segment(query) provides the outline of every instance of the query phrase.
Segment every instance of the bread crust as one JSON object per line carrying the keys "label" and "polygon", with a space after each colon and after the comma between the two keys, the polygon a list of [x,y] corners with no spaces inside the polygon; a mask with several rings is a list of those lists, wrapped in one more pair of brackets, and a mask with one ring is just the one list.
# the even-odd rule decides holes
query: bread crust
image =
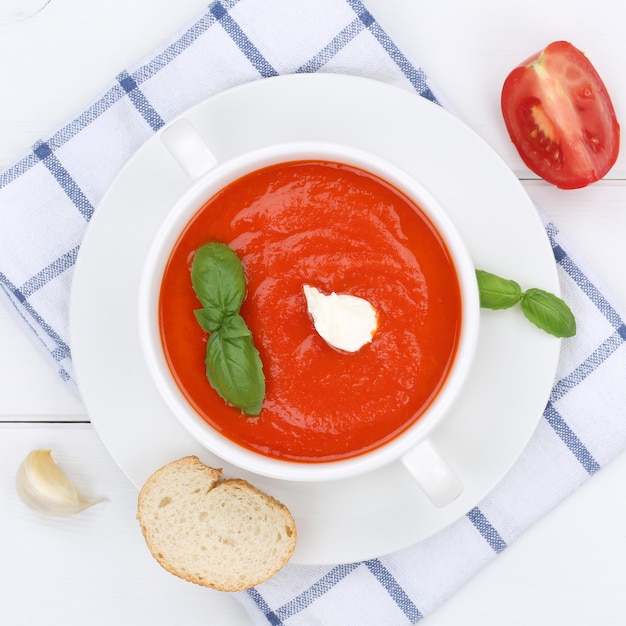
{"label": "bread crust", "polygon": [[148,549],[161,566],[172,574],[196,584],[222,591],[241,591],[259,584],[274,575],[289,561],[295,548],[297,534],[295,522],[288,508],[276,499],[240,478],[222,479],[222,470],[204,465],[197,456],[187,456],[167,464],[156,471],[147,479],[138,496],[137,518]]}

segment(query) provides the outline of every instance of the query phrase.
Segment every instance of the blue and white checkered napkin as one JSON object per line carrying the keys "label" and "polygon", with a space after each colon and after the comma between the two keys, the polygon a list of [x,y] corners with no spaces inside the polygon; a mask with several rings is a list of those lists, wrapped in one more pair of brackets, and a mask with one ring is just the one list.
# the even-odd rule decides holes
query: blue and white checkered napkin
{"label": "blue and white checkered napkin", "polygon": [[[85,111],[34,147],[30,153],[0,175],[0,283],[13,308],[22,316],[65,380],[74,385],[68,329],[68,301],[73,267],[84,231],[102,196],[128,157],[159,128],[190,106],[219,91],[244,82],[278,74],[319,71],[348,73],[381,80],[441,102],[422,70],[411,62],[394,44],[360,0],[220,0],[212,3],[204,14],[141,64],[120,73],[107,91]],[[564,297],[576,314],[580,334],[564,342],[554,390],[538,429],[526,451],[507,477],[487,498],[454,525],[428,540],[395,554],[365,562],[317,567],[289,565],[271,580],[238,596],[256,624],[321,624],[398,625],[418,622],[528,527],[626,446],[624,375],[626,371],[626,326],[608,296],[568,247],[552,224],[545,226],[553,245]]]}

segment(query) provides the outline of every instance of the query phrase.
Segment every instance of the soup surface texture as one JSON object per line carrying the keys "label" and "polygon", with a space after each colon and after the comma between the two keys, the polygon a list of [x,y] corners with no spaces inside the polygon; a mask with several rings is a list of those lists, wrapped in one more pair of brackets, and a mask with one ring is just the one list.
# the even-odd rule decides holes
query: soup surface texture
{"label": "soup surface texture", "polygon": [[[351,457],[379,447],[409,427],[432,401],[445,380],[457,347],[461,322],[460,288],[449,253],[439,234],[417,206],[394,187],[373,174],[348,165],[322,161],[297,161],[264,167],[233,182],[210,199],[188,223],[170,256],[161,286],[159,313],[161,339],[171,372],[186,399],[206,421],[230,440],[267,456],[304,462],[321,462]],[[190,269],[195,249],[210,241],[224,242],[237,252],[245,268],[248,292],[241,309],[262,359],[266,382],[266,395],[261,413],[253,418],[226,404],[210,386],[205,373],[206,335],[199,326],[192,311],[201,307],[191,287]],[[378,311],[378,327],[372,341],[354,353],[343,353],[329,346],[317,333],[308,313],[303,288],[306,283],[325,293],[347,293],[367,299]]]}

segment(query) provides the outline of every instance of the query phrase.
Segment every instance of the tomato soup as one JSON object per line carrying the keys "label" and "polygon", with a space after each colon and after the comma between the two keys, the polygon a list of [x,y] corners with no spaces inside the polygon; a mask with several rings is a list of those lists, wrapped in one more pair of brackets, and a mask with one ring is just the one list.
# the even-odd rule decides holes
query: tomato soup
{"label": "tomato soup", "polygon": [[[259,169],[234,181],[209,200],[188,223],[172,251],[162,280],[159,304],[160,337],[171,373],[188,402],[213,428],[240,445],[267,456],[301,462],[320,462],[349,458],[377,448],[406,430],[428,407],[446,379],[458,345],[461,322],[461,299],[459,281],[449,253],[436,229],[416,205],[392,185],[370,173],[346,164],[315,160],[288,162]],[[197,323],[193,311],[201,307],[191,286],[190,269],[195,249],[210,241],[224,242],[237,252],[245,269],[248,291],[241,310],[262,358],[267,393],[259,416],[251,417],[226,404],[211,387],[205,375],[206,335]],[[341,352],[328,345],[316,332],[307,310],[303,287],[306,283],[325,293],[347,293],[367,299],[378,311],[378,327],[372,341],[353,354]]]}

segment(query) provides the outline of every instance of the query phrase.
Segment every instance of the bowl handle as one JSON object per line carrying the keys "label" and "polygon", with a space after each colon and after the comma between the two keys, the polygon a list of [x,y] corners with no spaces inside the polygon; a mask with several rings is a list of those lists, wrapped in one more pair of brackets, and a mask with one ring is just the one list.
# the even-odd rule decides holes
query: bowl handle
{"label": "bowl handle", "polygon": [[459,497],[463,490],[463,485],[459,479],[441,455],[431,440],[426,439],[402,457],[403,464],[436,508],[443,508]]}
{"label": "bowl handle", "polygon": [[183,118],[168,126],[161,134],[161,140],[188,177],[193,181],[198,179],[217,164],[217,160],[197,130],[189,120]]}

